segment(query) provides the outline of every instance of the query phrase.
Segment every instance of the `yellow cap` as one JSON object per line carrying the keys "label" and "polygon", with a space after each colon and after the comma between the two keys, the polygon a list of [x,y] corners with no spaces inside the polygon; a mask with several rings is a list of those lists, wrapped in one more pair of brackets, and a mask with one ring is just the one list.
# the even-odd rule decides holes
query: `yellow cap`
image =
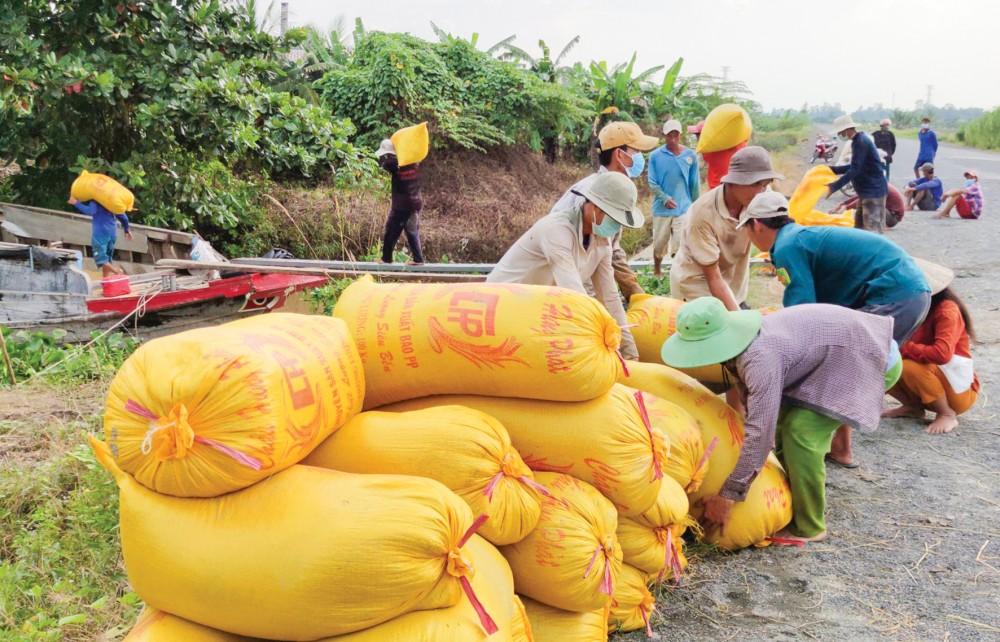
{"label": "yellow cap", "polygon": [[659,138],[645,135],[636,123],[621,121],[616,121],[606,125],[600,130],[598,137],[600,149],[604,151],[622,146],[626,146],[639,151],[649,151],[659,146]]}

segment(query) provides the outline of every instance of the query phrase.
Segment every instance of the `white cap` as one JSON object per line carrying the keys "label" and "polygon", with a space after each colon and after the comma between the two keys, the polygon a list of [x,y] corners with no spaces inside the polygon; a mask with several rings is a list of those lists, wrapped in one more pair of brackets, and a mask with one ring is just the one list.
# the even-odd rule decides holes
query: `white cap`
{"label": "white cap", "polygon": [[396,154],[396,151],[392,142],[390,139],[383,139],[380,144],[378,149],[375,155],[379,158],[385,155],[392,154]]}
{"label": "white cap", "polygon": [[674,131],[681,133],[682,131],[682,126],[680,122],[676,119],[672,119],[665,122],[663,126],[662,131],[664,135],[668,134]]}
{"label": "white cap", "polygon": [[779,192],[770,190],[759,193],[755,196],[747,207],[742,213],[737,228],[744,226],[750,219],[757,219],[770,218],[788,215],[788,201],[786,197]]}

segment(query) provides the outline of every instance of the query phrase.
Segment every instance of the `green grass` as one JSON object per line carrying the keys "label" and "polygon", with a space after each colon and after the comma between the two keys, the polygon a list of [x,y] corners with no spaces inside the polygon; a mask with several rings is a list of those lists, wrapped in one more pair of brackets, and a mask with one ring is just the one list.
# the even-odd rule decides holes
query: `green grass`
{"label": "green grass", "polygon": [[[97,464],[81,433],[99,429],[99,416],[89,416],[64,421],[54,416],[46,425],[38,425],[30,418],[0,421],[0,521],[0,641],[119,640],[137,614],[140,604],[138,596],[128,590],[118,540],[117,490],[109,475]],[[76,390],[52,390],[48,394],[73,396]]]}
{"label": "green grass", "polygon": [[[951,130],[949,129],[943,130],[933,129],[937,137],[939,142],[944,142],[952,144],[961,144],[962,142],[958,137],[958,130]],[[893,131],[898,138],[917,140],[918,136],[919,128],[910,128],[908,129],[894,129]]]}
{"label": "green grass", "polygon": [[981,149],[1000,149],[1000,107],[964,125],[958,133],[958,138],[964,143]]}

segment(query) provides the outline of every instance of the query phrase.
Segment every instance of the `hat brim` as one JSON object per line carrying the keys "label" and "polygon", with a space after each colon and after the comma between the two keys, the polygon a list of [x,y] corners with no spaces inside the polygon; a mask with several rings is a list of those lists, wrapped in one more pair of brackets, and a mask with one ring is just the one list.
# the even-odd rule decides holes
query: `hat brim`
{"label": "hat brim", "polygon": [[693,368],[721,363],[738,355],[746,349],[757,335],[761,327],[762,315],[757,309],[748,311],[729,312],[726,326],[723,330],[708,338],[696,341],[686,340],[678,333],[673,334],[661,347],[661,359],[666,365],[677,368]]}
{"label": "hat brim", "polygon": [[657,137],[646,135],[642,135],[638,140],[627,143],[627,146],[642,152],[650,151],[656,148],[660,145],[660,141]]}
{"label": "hat brim", "polygon": [[949,287],[954,280],[955,276],[954,271],[947,267],[918,257],[912,257],[914,261],[923,274],[930,288],[932,296],[937,294]]}
{"label": "hat brim", "polygon": [[781,180],[785,178],[784,175],[773,171],[755,172],[731,172],[722,177],[721,182],[737,185],[751,185],[765,179],[776,180]]}
{"label": "hat brim", "polygon": [[[638,228],[642,227],[645,221],[645,215],[637,208],[630,210],[625,210],[613,205],[599,196],[592,194],[589,190],[585,190],[582,194],[586,199],[593,203],[607,215],[624,227],[631,228]],[[629,222],[629,216],[631,213],[631,222]]]}

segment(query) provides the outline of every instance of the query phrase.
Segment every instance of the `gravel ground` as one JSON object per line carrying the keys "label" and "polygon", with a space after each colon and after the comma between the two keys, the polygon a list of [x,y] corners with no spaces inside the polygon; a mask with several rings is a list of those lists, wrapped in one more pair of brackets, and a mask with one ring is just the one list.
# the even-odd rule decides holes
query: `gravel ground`
{"label": "gravel ground", "polygon": [[[971,310],[980,342],[972,348],[983,389],[978,402],[952,434],[932,437],[923,431],[927,422],[911,419],[885,419],[879,431],[856,438],[855,453],[862,466],[854,471],[830,467],[828,478],[830,540],[801,549],[776,547],[725,554],[710,552],[693,554],[690,575],[683,586],[661,592],[656,638],[674,640],[1000,640],[1000,431],[991,386],[1000,376],[1000,255],[994,246],[1000,227],[1000,167],[1000,154],[942,145],[936,167],[947,188],[960,186],[965,167],[978,169],[986,199],[986,210],[980,221],[930,221],[928,213],[910,213],[889,236],[914,254],[952,267],[958,276],[954,285]],[[893,183],[903,188],[916,153],[916,141],[900,140]],[[644,632],[614,636],[615,641],[645,640]]]}

